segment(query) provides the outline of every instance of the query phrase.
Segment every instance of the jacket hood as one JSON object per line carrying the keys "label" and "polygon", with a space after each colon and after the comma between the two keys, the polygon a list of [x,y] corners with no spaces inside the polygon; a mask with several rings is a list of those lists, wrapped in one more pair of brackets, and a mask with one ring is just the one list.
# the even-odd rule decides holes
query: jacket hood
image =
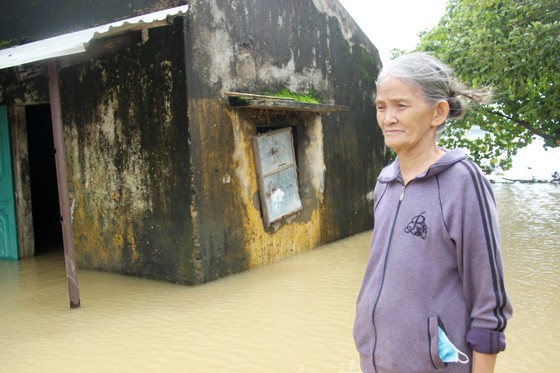
{"label": "jacket hood", "polygon": [[[465,150],[460,148],[451,150],[441,149],[446,153],[424,172],[418,175],[415,179],[429,178],[442,172],[458,162],[467,158]],[[379,182],[389,182],[397,180],[397,179],[402,181],[400,174],[400,167],[399,158],[397,157],[394,162],[385,167],[381,172],[378,178]]]}

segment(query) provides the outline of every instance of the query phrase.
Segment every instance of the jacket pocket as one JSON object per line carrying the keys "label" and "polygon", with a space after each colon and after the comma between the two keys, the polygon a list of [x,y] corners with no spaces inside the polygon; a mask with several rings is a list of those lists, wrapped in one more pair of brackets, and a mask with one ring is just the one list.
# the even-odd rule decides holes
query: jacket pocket
{"label": "jacket pocket", "polygon": [[437,369],[441,369],[446,367],[446,364],[441,360],[439,356],[438,345],[438,327],[440,322],[438,317],[430,317],[428,320],[428,330],[429,350],[430,356],[433,366]]}

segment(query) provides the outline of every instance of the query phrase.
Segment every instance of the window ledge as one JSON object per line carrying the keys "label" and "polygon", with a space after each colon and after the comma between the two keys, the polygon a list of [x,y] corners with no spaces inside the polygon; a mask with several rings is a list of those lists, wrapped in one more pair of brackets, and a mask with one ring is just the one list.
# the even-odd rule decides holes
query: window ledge
{"label": "window ledge", "polygon": [[301,102],[291,98],[287,98],[272,96],[235,92],[224,92],[225,96],[227,96],[229,106],[236,109],[247,109],[270,110],[293,111],[322,113],[331,112],[342,112],[351,110],[348,106],[309,103]]}

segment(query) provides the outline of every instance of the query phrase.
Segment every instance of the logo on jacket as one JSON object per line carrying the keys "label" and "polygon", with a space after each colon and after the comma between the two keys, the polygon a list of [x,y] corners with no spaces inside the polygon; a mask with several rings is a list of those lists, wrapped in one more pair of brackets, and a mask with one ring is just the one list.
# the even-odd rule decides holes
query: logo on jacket
{"label": "logo on jacket", "polygon": [[426,218],[422,215],[426,213],[423,211],[420,215],[414,216],[408,224],[405,229],[405,233],[410,233],[416,236],[420,237],[425,240],[427,235],[427,227],[425,223]]}

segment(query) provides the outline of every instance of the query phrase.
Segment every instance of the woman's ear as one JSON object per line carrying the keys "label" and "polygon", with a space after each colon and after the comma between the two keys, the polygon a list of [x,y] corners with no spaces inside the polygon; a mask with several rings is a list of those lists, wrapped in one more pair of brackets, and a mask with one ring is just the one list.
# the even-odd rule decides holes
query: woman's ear
{"label": "woman's ear", "polygon": [[433,120],[432,121],[432,125],[436,127],[438,127],[444,123],[447,119],[449,114],[450,109],[449,104],[446,100],[441,100],[436,103]]}

